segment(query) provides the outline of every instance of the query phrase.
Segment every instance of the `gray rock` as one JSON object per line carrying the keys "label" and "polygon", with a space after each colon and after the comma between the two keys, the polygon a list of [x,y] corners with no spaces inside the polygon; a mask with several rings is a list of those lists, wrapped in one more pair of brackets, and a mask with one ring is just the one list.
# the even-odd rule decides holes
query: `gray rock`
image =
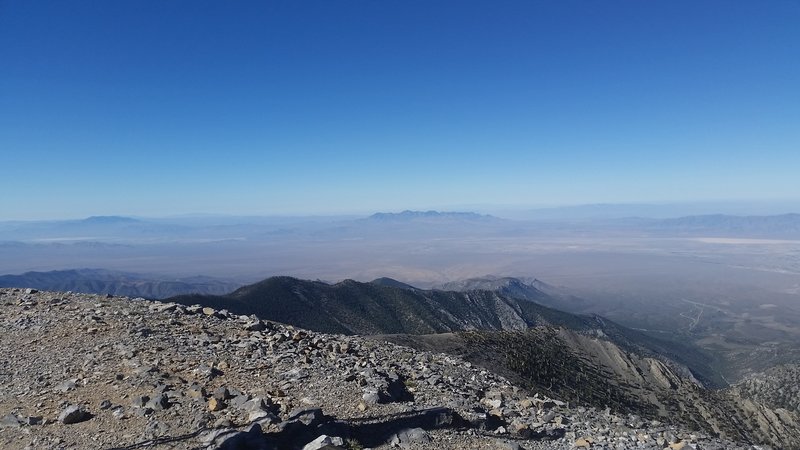
{"label": "gray rock", "polygon": [[138,396],[133,398],[131,402],[131,406],[139,408],[142,408],[146,406],[150,399],[150,397],[145,395],[141,396]]}
{"label": "gray rock", "polygon": [[241,409],[246,402],[249,401],[249,396],[242,394],[236,396],[230,401],[230,405],[235,408],[240,409]]}
{"label": "gray rock", "polygon": [[307,371],[302,369],[297,368],[293,368],[282,375],[286,380],[293,381],[298,381],[303,379],[308,378],[309,375]]}
{"label": "gray rock", "polygon": [[18,417],[13,414],[9,414],[5,416],[0,420],[0,427],[9,428],[19,428],[22,424]]}
{"label": "gray rock", "polygon": [[250,322],[245,325],[245,329],[249,331],[263,331],[267,329],[267,327],[263,322],[259,320],[259,321]]}
{"label": "gray rock", "polygon": [[252,423],[271,424],[279,423],[280,419],[272,413],[268,411],[253,411],[248,414],[248,422]]}
{"label": "gray rock", "polygon": [[405,449],[411,448],[415,444],[422,444],[430,442],[430,438],[427,432],[421,428],[411,428],[409,429],[405,429],[400,431],[391,438],[389,443],[393,446],[399,447]]}
{"label": "gray rock", "polygon": [[332,450],[341,448],[344,444],[342,437],[333,437],[325,435],[321,435],[315,439],[304,446],[301,450]]}
{"label": "gray rock", "polygon": [[[229,398],[232,398],[246,395],[246,394],[238,389],[234,388],[228,388],[230,396]],[[248,399],[250,398],[248,397],[247,397]]]}
{"label": "gray rock", "polygon": [[135,409],[135,413],[136,415],[141,417],[148,416],[154,413],[155,411],[151,408],[146,406],[142,408],[137,408]]}
{"label": "gray rock", "polygon": [[43,417],[41,416],[28,416],[22,421],[29,426],[40,425],[43,423]]}
{"label": "gray rock", "polygon": [[192,305],[185,308],[187,314],[197,314],[201,312],[203,308],[199,305]]}
{"label": "gray rock", "polygon": [[222,429],[214,430],[200,436],[200,441],[204,443],[208,449],[223,450],[278,450],[275,446],[265,439],[260,425],[254,424],[244,432],[233,429]]}
{"label": "gray rock", "polygon": [[64,409],[58,417],[58,420],[64,424],[73,424],[85,421],[90,419],[91,415],[79,405],[69,405]]}
{"label": "gray rock", "polygon": [[278,429],[283,433],[290,435],[307,432],[316,428],[327,421],[329,418],[323,414],[322,410],[318,408],[304,409],[299,408],[289,412],[287,420],[278,424]]}
{"label": "gray rock", "polygon": [[524,450],[524,449],[519,443],[515,442],[505,442],[501,444],[500,444],[498,448],[498,450]]}
{"label": "gray rock", "polygon": [[194,373],[209,380],[214,378],[223,374],[220,370],[206,365],[202,365],[194,369]]}
{"label": "gray rock", "polygon": [[166,312],[174,311],[177,307],[178,305],[174,303],[156,303],[150,307],[151,312],[152,311],[161,313]]}
{"label": "gray rock", "polygon": [[261,397],[255,397],[243,403],[240,408],[244,410],[249,412],[266,411],[267,409],[267,405]]}
{"label": "gray rock", "polygon": [[164,436],[169,433],[169,426],[163,422],[159,421],[150,421],[145,428],[145,435],[155,437]]}
{"label": "gray rock", "polygon": [[112,410],[112,417],[119,420],[127,418],[127,417],[122,406],[118,406]]}
{"label": "gray rock", "polygon": [[161,410],[169,408],[170,404],[168,396],[166,394],[162,393],[149,400],[146,404],[146,407],[155,410]]}
{"label": "gray rock", "polygon": [[197,384],[193,384],[187,389],[186,394],[188,396],[195,399],[200,399],[205,397],[206,393],[205,388]]}
{"label": "gray rock", "polygon": [[496,409],[500,408],[502,405],[502,400],[500,399],[488,399],[490,400],[486,400],[486,404],[491,407],[491,408]]}
{"label": "gray rock", "polygon": [[63,393],[73,390],[77,387],[76,386],[77,379],[72,379],[70,380],[66,380],[56,386],[56,390]]}
{"label": "gray rock", "polygon": [[216,399],[222,401],[224,401],[232,397],[227,387],[222,386],[214,390],[213,394],[211,395]]}
{"label": "gray rock", "polygon": [[372,405],[380,403],[380,398],[379,394],[375,391],[366,391],[362,396],[362,400],[363,400],[365,404]]}

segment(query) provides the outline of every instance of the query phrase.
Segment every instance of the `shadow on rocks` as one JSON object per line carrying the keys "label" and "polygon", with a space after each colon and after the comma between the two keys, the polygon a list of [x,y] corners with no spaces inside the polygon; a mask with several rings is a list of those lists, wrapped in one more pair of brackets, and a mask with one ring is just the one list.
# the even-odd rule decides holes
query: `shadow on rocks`
{"label": "shadow on rocks", "polygon": [[202,428],[194,432],[176,436],[163,437],[150,440],[144,441],[126,446],[109,448],[106,450],[133,450],[143,448],[153,448],[162,444],[171,444],[184,441],[187,441],[196,437],[209,430],[206,428]]}
{"label": "shadow on rocks", "polygon": [[[356,441],[364,447],[374,447],[393,442],[403,448],[416,439],[427,439],[427,431],[439,429],[449,429],[460,430],[479,427],[477,423],[470,423],[450,408],[441,407],[389,415],[368,417],[342,421],[326,415],[318,408],[297,410],[290,413],[288,419],[277,424],[277,431],[266,432],[260,423],[254,423],[243,430],[232,428],[212,429],[202,429],[196,432],[180,436],[161,438],[110,450],[132,450],[140,448],[151,448],[187,440],[197,437],[201,443],[195,450],[298,450],[322,435],[333,436]],[[529,439],[552,439],[560,437],[549,433],[529,437]],[[276,424],[268,426],[275,431]]]}
{"label": "shadow on rocks", "polygon": [[443,429],[463,429],[471,427],[469,423],[451,409],[442,407],[378,417],[371,417],[360,419],[354,419],[349,422],[351,436],[364,446],[371,447],[382,445],[389,441],[395,436],[402,434],[405,430],[418,429],[426,430]]}
{"label": "shadow on rocks", "polygon": [[416,430],[428,430],[448,428],[469,428],[469,423],[449,408],[434,408],[391,415],[370,417],[345,421],[336,420],[332,417],[324,415],[320,409],[309,409],[292,412],[287,420],[278,424],[278,431],[264,432],[260,424],[256,423],[251,425],[244,431],[229,429],[212,430],[203,441],[205,445],[197,449],[247,450],[302,449],[304,445],[323,435],[340,437],[344,439],[357,441],[361,445],[367,447],[378,446],[394,440],[402,440],[412,438]]}

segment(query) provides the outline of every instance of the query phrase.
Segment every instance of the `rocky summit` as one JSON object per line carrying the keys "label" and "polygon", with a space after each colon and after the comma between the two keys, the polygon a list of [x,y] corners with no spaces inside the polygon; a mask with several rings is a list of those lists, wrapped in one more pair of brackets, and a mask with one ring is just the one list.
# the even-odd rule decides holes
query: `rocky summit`
{"label": "rocky summit", "polygon": [[630,414],[621,414],[605,409],[578,406],[525,389],[500,376],[457,357],[421,351],[375,339],[318,333],[208,307],[104,296],[0,288],[0,447],[6,449],[367,449],[576,449],[718,449],[757,448]]}

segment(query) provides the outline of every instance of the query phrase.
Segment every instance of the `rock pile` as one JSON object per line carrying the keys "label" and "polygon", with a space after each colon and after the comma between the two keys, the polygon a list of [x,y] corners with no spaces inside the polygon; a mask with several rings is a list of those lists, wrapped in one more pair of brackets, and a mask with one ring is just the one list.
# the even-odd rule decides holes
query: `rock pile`
{"label": "rock pile", "polygon": [[393,448],[416,449],[514,449],[563,448],[728,449],[749,447],[630,415],[616,415],[607,410],[578,407],[522,390],[501,377],[455,357],[424,352],[361,337],[320,334],[212,308],[91,295],[0,288],[0,447],[11,449],[122,449],[145,448],[194,449],[333,449]]}

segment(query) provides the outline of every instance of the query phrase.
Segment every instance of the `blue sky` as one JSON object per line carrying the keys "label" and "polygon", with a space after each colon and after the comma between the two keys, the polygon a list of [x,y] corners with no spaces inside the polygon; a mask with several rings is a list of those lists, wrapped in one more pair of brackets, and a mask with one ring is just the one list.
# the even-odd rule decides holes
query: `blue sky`
{"label": "blue sky", "polygon": [[558,204],[800,199],[800,2],[792,0],[756,1],[327,1],[237,2],[176,1],[0,1],[0,219],[66,218],[100,214],[163,215],[199,212],[237,214],[325,214],[486,205],[521,207]]}

